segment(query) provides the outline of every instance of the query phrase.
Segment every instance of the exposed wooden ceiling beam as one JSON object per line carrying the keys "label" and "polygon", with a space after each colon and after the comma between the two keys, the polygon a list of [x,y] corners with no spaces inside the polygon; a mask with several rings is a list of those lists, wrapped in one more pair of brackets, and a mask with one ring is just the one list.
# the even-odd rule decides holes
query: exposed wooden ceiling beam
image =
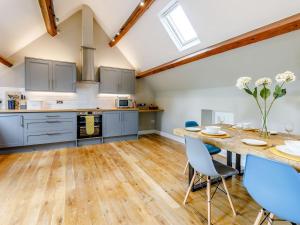
{"label": "exposed wooden ceiling beam", "polygon": [[13,64],[4,58],[0,56],[0,63],[1,63],[7,66],[8,67],[12,67],[13,65]]}
{"label": "exposed wooden ceiling beam", "polygon": [[141,1],[127,20],[123,25],[119,31],[110,42],[109,44],[111,48],[112,47],[115,46],[124,36],[133,26],[139,19],[149,8],[155,0],[143,0],[145,1]]}
{"label": "exposed wooden ceiling beam", "polygon": [[57,30],[56,21],[53,4],[52,0],[39,0],[39,3],[44,20],[47,31],[51,36],[56,36],[57,34]]}
{"label": "exposed wooden ceiling beam", "polygon": [[300,29],[300,13],[292,16],[273,23],[257,29],[238,36],[217,44],[196,52],[179,58],[163,64],[145,71],[138,73],[137,78],[141,78],[149,76],[183,65],[205,58],[225,52],[234,49],[238,48],[255,43],[261,41],[296,30]]}

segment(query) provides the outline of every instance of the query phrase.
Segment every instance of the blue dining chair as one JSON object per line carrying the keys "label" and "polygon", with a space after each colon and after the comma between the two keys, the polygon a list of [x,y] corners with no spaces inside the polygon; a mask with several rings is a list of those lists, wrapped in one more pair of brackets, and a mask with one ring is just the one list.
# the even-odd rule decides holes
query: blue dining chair
{"label": "blue dining chair", "polygon": [[[221,151],[221,149],[215,146],[209,144],[205,144],[210,154],[210,155],[214,155],[220,153]],[[186,129],[188,127],[197,127],[200,125],[195,121],[186,121],[185,124]],[[185,164],[184,174],[186,173],[188,166],[189,162],[187,160],[186,166]]]}
{"label": "blue dining chair", "polygon": [[[221,190],[226,194],[231,208],[235,217],[236,213],[225,181],[225,177],[232,176],[238,174],[237,170],[212,159],[206,146],[200,138],[194,138],[186,136],[185,138],[186,148],[187,155],[189,162],[194,169],[194,173],[184,199],[183,204],[186,204],[187,199],[194,183],[195,177],[200,173],[200,180],[202,176],[207,176],[207,196],[208,216],[207,220],[209,225],[211,224],[211,177],[221,178],[225,190]],[[220,189],[217,185],[217,189]]]}
{"label": "blue dining chair", "polygon": [[[256,225],[261,224],[268,219],[270,225],[274,220],[274,215],[281,219],[291,222],[293,224],[300,224],[300,174],[292,167],[286,164],[258,157],[251,155],[247,155],[244,176],[244,185],[251,196],[262,208],[259,213],[254,224]],[[266,215],[263,220],[261,218]]]}

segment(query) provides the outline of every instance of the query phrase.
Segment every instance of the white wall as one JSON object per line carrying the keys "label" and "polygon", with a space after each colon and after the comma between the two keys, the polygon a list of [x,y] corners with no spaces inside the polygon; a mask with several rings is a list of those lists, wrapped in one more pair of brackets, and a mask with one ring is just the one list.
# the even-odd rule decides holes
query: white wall
{"label": "white wall", "polygon": [[[218,111],[234,112],[236,122],[252,122],[255,126],[260,127],[260,118],[258,109],[254,100],[248,95],[238,90],[234,87],[223,87],[221,88],[213,88],[201,90],[178,91],[160,92],[156,94],[156,103],[160,106],[165,109],[161,119],[161,130],[165,132],[172,133],[172,130],[177,127],[183,127],[186,120],[197,120],[200,124],[201,118],[201,109],[210,109]],[[286,123],[290,122],[294,123],[295,129],[296,132],[300,133],[300,118],[299,114],[300,110],[300,91],[299,87],[300,83],[299,81],[290,86],[287,97],[281,99],[276,102],[270,114],[269,123],[270,129],[274,129],[280,131],[284,131],[284,127]]]}
{"label": "white wall", "polygon": [[[235,113],[236,122],[249,121],[260,127],[260,121],[259,112],[254,101],[250,96],[239,90],[235,86],[236,79],[241,76],[253,76],[255,81],[258,77],[269,76],[273,78],[278,73],[290,70],[294,72],[300,80],[300,31],[296,31],[291,33],[231,51],[173,69],[161,73],[145,79],[148,84],[152,87],[155,93],[155,100],[157,104],[165,110],[160,121],[160,129],[165,132],[172,133],[173,128],[179,127],[183,127],[186,120],[195,120],[200,121],[201,117],[201,109],[211,109],[219,111],[226,111]],[[275,103],[274,108],[272,109],[269,122],[270,128],[282,131],[286,122],[292,121],[295,127],[295,132],[300,133],[300,81],[296,81],[287,87],[288,95]]]}

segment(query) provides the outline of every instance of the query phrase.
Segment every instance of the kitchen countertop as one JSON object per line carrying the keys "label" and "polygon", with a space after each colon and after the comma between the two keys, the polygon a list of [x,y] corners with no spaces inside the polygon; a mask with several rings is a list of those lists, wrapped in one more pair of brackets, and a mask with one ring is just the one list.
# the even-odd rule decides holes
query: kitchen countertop
{"label": "kitchen countertop", "polygon": [[140,113],[155,112],[162,112],[165,110],[159,109],[153,110],[147,109],[129,108],[120,108],[122,109],[117,108],[103,109],[90,108],[86,109],[39,109],[15,110],[0,110],[0,114],[3,113],[41,113],[68,112],[87,112],[87,111],[92,112],[96,112],[115,111],[139,111]]}

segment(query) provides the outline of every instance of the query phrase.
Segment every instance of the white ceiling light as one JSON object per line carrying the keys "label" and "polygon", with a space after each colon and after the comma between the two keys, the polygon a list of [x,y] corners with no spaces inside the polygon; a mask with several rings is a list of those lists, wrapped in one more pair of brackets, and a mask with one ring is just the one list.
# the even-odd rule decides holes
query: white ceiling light
{"label": "white ceiling light", "polygon": [[176,46],[177,46],[178,50],[182,51],[192,47],[200,43],[200,41],[192,25],[179,2],[177,1],[172,1],[161,11],[160,15],[160,19],[166,30]]}

